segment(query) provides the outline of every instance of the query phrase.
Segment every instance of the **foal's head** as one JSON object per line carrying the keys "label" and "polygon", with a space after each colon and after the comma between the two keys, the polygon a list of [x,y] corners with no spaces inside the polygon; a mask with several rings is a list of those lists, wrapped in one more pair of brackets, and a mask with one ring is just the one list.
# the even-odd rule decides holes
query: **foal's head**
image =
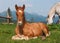
{"label": "foal's head", "polygon": [[23,24],[24,14],[25,5],[21,6],[23,7],[15,5],[16,13],[17,18],[18,20],[18,24],[21,25]]}

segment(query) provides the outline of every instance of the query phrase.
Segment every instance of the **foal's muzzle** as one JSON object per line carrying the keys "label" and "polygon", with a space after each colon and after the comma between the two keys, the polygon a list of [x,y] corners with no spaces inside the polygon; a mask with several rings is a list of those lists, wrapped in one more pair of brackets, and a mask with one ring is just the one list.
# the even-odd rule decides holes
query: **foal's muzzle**
{"label": "foal's muzzle", "polygon": [[22,25],[23,24],[22,21],[18,21],[18,25]]}

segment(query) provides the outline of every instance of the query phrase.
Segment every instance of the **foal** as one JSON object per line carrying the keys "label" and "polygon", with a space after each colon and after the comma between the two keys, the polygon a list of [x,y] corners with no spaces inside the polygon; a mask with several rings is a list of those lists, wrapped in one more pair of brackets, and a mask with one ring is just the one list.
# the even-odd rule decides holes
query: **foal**
{"label": "foal", "polygon": [[[11,38],[14,39],[17,37],[21,37],[20,38],[22,37],[26,39],[26,38],[30,38],[40,36],[42,36],[42,35],[46,37],[49,36],[49,32],[48,27],[44,24],[40,22],[36,23],[29,23],[25,21],[25,17],[24,13],[25,5],[23,5],[23,7],[15,5],[16,11],[17,21],[17,25],[15,30],[16,34],[15,38]],[[42,38],[43,38],[44,37],[42,37]]]}

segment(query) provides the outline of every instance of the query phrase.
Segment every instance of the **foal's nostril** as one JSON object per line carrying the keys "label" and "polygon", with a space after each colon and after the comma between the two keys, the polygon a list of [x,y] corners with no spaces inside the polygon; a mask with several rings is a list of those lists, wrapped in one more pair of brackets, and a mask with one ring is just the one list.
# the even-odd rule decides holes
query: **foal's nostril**
{"label": "foal's nostril", "polygon": [[20,13],[22,13],[22,10],[17,11]]}
{"label": "foal's nostril", "polygon": [[18,24],[21,25],[22,25],[22,21],[18,21]]}

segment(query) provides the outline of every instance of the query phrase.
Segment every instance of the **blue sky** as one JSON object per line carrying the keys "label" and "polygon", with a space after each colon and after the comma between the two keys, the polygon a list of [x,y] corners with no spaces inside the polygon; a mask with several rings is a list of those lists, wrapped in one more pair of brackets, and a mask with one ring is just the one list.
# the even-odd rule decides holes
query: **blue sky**
{"label": "blue sky", "polygon": [[36,13],[40,15],[47,16],[50,9],[54,4],[60,1],[60,0],[0,0],[0,13],[7,10],[9,6],[11,10],[11,11],[15,11],[15,4],[19,5],[17,6],[22,6],[24,3],[26,6],[25,11],[29,13]]}

